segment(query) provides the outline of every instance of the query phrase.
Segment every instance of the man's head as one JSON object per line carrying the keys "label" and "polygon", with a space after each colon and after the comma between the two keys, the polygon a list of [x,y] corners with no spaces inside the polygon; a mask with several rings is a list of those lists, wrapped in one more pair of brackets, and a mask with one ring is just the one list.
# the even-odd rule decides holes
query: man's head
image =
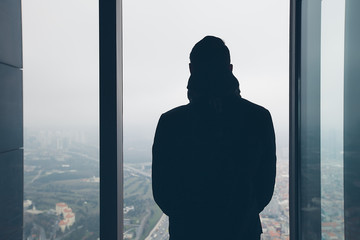
{"label": "man's head", "polygon": [[223,41],[219,38],[212,36],[206,36],[194,46],[190,54],[190,64],[191,70],[205,71],[210,68],[212,69],[215,68],[221,70],[227,70],[231,64],[230,63],[230,54],[229,50]]}
{"label": "man's head", "polygon": [[228,95],[239,91],[239,84],[232,72],[232,66],[230,62],[230,54],[229,50],[223,41],[219,38],[212,36],[206,36],[194,46],[190,54],[190,64],[189,64],[191,75],[188,84],[188,94],[190,99],[196,96],[201,96],[212,97]]}

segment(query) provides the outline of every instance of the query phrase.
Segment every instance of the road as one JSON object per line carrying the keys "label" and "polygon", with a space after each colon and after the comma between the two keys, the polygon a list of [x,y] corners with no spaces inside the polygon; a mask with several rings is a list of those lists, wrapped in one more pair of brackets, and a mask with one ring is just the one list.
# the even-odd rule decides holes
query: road
{"label": "road", "polygon": [[149,178],[151,178],[151,174],[136,168],[134,168],[128,165],[124,165],[124,169],[128,170],[128,171],[137,173]]}
{"label": "road", "polygon": [[97,161],[98,163],[99,159],[100,158],[97,158],[91,157],[86,154],[77,152],[69,151],[64,152],[70,154],[71,154],[83,157],[90,160]]}
{"label": "road", "polygon": [[147,237],[146,236],[145,240],[167,240],[169,239],[168,228],[168,218],[164,213],[161,218],[160,218],[158,222]]}
{"label": "road", "polygon": [[142,218],[139,228],[137,228],[136,233],[136,239],[134,240],[139,240],[143,233],[145,226],[146,223],[151,213],[149,209],[146,210],[146,215]]}
{"label": "road", "polygon": [[32,179],[30,183],[35,183],[33,182],[37,179],[41,176],[42,170],[39,170],[38,174]]}

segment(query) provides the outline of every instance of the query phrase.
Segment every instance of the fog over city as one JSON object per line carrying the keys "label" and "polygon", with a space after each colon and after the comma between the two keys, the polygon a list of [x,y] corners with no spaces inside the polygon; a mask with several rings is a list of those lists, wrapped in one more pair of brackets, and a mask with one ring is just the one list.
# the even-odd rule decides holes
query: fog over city
{"label": "fog over city", "polygon": [[123,5],[124,71],[124,126],[125,152],[129,158],[138,158],[138,154],[150,158],[149,154],[156,124],[160,114],[178,105],[187,104],[186,91],[187,82],[190,74],[188,69],[189,55],[193,45],[207,35],[213,35],[222,38],[230,50],[234,74],[240,82],[241,95],[249,100],[268,108],[272,115],[279,145],[287,146],[288,118],[288,21],[289,17],[287,1],[205,1],[207,0],[174,2],[164,1],[137,1],[124,1]]}
{"label": "fog over city", "polygon": [[[143,145],[149,151],[157,121],[160,114],[178,105],[187,104],[186,87],[189,74],[188,67],[190,51],[194,44],[206,35],[214,35],[223,39],[231,51],[232,63],[234,67],[234,75],[239,79],[242,96],[269,109],[272,114],[278,141],[287,142],[288,117],[288,36],[289,2],[283,0],[254,2],[244,1],[191,1],[171,2],[163,0],[151,1],[133,0],[123,2],[124,87],[124,127],[125,149]],[[50,126],[55,125],[96,126],[98,122],[98,22],[97,0],[58,1],[34,0],[23,2],[24,78],[24,100],[25,126]]]}

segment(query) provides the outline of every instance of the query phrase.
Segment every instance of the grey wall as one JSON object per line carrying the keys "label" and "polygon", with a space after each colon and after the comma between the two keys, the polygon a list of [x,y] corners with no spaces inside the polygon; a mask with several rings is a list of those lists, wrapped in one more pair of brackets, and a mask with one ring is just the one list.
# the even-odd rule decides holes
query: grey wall
{"label": "grey wall", "polygon": [[1,194],[0,201],[0,206],[2,206],[2,214],[0,214],[0,239],[5,239],[9,240],[16,239],[22,239],[23,205],[23,105],[22,80],[22,40],[21,17],[21,0],[1,0],[0,3],[0,167],[0,190]]}

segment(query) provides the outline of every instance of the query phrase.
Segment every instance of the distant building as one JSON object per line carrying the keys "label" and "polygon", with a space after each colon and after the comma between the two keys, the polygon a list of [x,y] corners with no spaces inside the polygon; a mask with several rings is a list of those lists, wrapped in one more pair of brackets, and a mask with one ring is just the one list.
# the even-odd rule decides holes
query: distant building
{"label": "distant building", "polygon": [[43,213],[45,211],[37,210],[34,204],[32,208],[32,209],[25,210],[27,211],[25,212],[36,215]]}
{"label": "distant building", "polygon": [[64,220],[62,220],[59,222],[59,226],[62,232],[65,232],[65,230],[68,224],[68,222]]}
{"label": "distant building", "polygon": [[66,215],[65,216],[65,220],[68,221],[68,225],[69,227],[73,225],[75,222],[75,214],[71,213],[70,213]]}
{"label": "distant building", "polygon": [[58,215],[62,214],[64,208],[68,208],[68,205],[66,203],[62,202],[58,203],[56,205],[56,214]]}
{"label": "distant building", "polygon": [[133,233],[124,233],[123,238],[124,239],[133,239],[134,235]]}
{"label": "distant building", "polygon": [[98,177],[93,176],[92,178],[88,178],[82,179],[83,182],[87,182],[98,183],[100,182],[100,178]]}
{"label": "distant building", "polygon": [[58,224],[62,232],[64,232],[67,226],[69,229],[75,222],[75,213],[73,213],[72,209],[68,207],[68,206],[66,203],[62,202],[56,204],[56,214],[59,215],[63,214],[64,219],[59,222],[59,224]]}
{"label": "distant building", "polygon": [[30,200],[24,200],[23,206],[25,207],[23,208],[27,208],[31,206],[32,205],[32,201]]}
{"label": "distant building", "polygon": [[62,209],[62,213],[64,217],[65,216],[70,213],[72,213],[72,209],[67,207],[66,207]]}
{"label": "distant building", "polygon": [[134,206],[129,206],[131,207],[126,206],[128,207],[124,207],[123,210],[124,214],[127,214],[129,211],[134,210]]}

